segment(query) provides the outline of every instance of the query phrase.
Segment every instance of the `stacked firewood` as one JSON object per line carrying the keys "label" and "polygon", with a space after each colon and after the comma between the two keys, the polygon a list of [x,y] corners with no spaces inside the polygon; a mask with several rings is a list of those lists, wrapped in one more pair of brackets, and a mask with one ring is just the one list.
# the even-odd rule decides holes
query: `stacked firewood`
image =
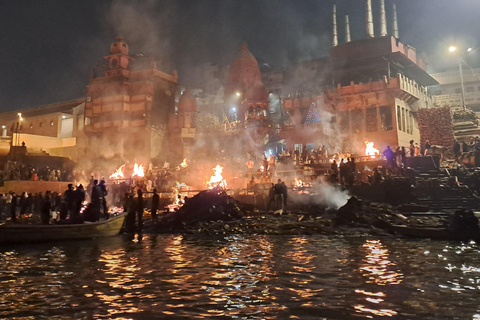
{"label": "stacked firewood", "polygon": [[453,148],[454,141],[453,122],[450,107],[439,107],[435,108],[421,108],[418,112],[418,120],[421,139],[421,146],[423,147],[428,139],[431,145],[436,145],[448,147],[451,151],[452,146]]}

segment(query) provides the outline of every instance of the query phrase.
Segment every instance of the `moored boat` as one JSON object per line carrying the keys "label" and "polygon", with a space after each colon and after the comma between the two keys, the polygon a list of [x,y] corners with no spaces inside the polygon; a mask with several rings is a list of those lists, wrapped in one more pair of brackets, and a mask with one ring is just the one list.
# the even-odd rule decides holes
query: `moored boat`
{"label": "moored boat", "polygon": [[73,240],[87,239],[112,236],[119,233],[123,225],[126,213],[120,214],[109,219],[96,222],[79,224],[54,224],[50,225],[22,224],[13,224],[0,226],[0,244],[27,243],[34,243],[41,242]]}
{"label": "moored boat", "polygon": [[480,240],[480,234],[478,231],[460,232],[454,232],[444,227],[413,227],[402,225],[392,225],[391,228],[392,230],[401,235],[411,238],[428,238],[434,240],[451,240],[455,241],[472,240],[476,241]]}

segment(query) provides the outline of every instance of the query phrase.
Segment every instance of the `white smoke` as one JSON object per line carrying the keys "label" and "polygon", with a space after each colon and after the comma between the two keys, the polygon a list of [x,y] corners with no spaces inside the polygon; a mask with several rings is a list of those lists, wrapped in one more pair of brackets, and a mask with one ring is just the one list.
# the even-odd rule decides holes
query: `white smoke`
{"label": "white smoke", "polygon": [[322,180],[321,180],[320,184],[315,185],[311,191],[315,194],[311,199],[315,204],[324,205],[328,208],[337,209],[341,207],[346,204],[350,196],[347,191],[342,190]]}

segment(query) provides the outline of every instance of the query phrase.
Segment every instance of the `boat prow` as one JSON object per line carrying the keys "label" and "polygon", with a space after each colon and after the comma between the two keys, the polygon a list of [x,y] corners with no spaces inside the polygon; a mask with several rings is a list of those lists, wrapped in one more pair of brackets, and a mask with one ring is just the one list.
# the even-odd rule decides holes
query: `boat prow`
{"label": "boat prow", "polygon": [[77,240],[111,236],[119,234],[125,219],[127,213],[120,214],[109,219],[91,223],[75,224],[32,225],[26,224],[15,224],[0,226],[0,245],[4,244],[25,243],[33,243],[55,241]]}

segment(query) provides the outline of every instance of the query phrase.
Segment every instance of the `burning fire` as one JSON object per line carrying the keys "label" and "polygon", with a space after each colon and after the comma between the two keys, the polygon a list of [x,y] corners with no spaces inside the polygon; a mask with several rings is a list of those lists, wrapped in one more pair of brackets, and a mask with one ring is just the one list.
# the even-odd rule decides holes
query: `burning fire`
{"label": "burning fire", "polygon": [[374,142],[366,141],[365,142],[365,154],[371,158],[373,159],[380,154],[380,151],[374,147]]}
{"label": "burning fire", "polygon": [[139,177],[143,177],[145,176],[144,171],[144,169],[143,165],[135,163],[134,165],[133,172],[132,176],[135,177],[135,176]]}
{"label": "burning fire", "polygon": [[294,177],[294,183],[295,187],[302,187],[303,185],[303,184],[302,180],[301,180],[296,177]]}
{"label": "burning fire", "polygon": [[177,171],[181,169],[181,168],[185,168],[188,167],[187,160],[187,158],[184,158],[183,160],[176,169]]}
{"label": "burning fire", "polygon": [[122,165],[108,178],[113,179],[123,179],[124,177],[125,165]]}
{"label": "burning fire", "polygon": [[189,188],[185,183],[182,183],[176,182],[176,187],[173,187],[173,192],[174,196],[173,203],[168,205],[167,206],[169,212],[174,212],[181,208],[184,204],[185,202],[184,197],[186,196],[186,192],[188,192]]}
{"label": "burning fire", "polygon": [[207,181],[207,187],[208,189],[212,189],[216,187],[219,187],[225,189],[227,188],[227,183],[225,179],[224,179],[222,175],[223,167],[217,164],[217,166],[211,170],[214,172],[209,181]]}

